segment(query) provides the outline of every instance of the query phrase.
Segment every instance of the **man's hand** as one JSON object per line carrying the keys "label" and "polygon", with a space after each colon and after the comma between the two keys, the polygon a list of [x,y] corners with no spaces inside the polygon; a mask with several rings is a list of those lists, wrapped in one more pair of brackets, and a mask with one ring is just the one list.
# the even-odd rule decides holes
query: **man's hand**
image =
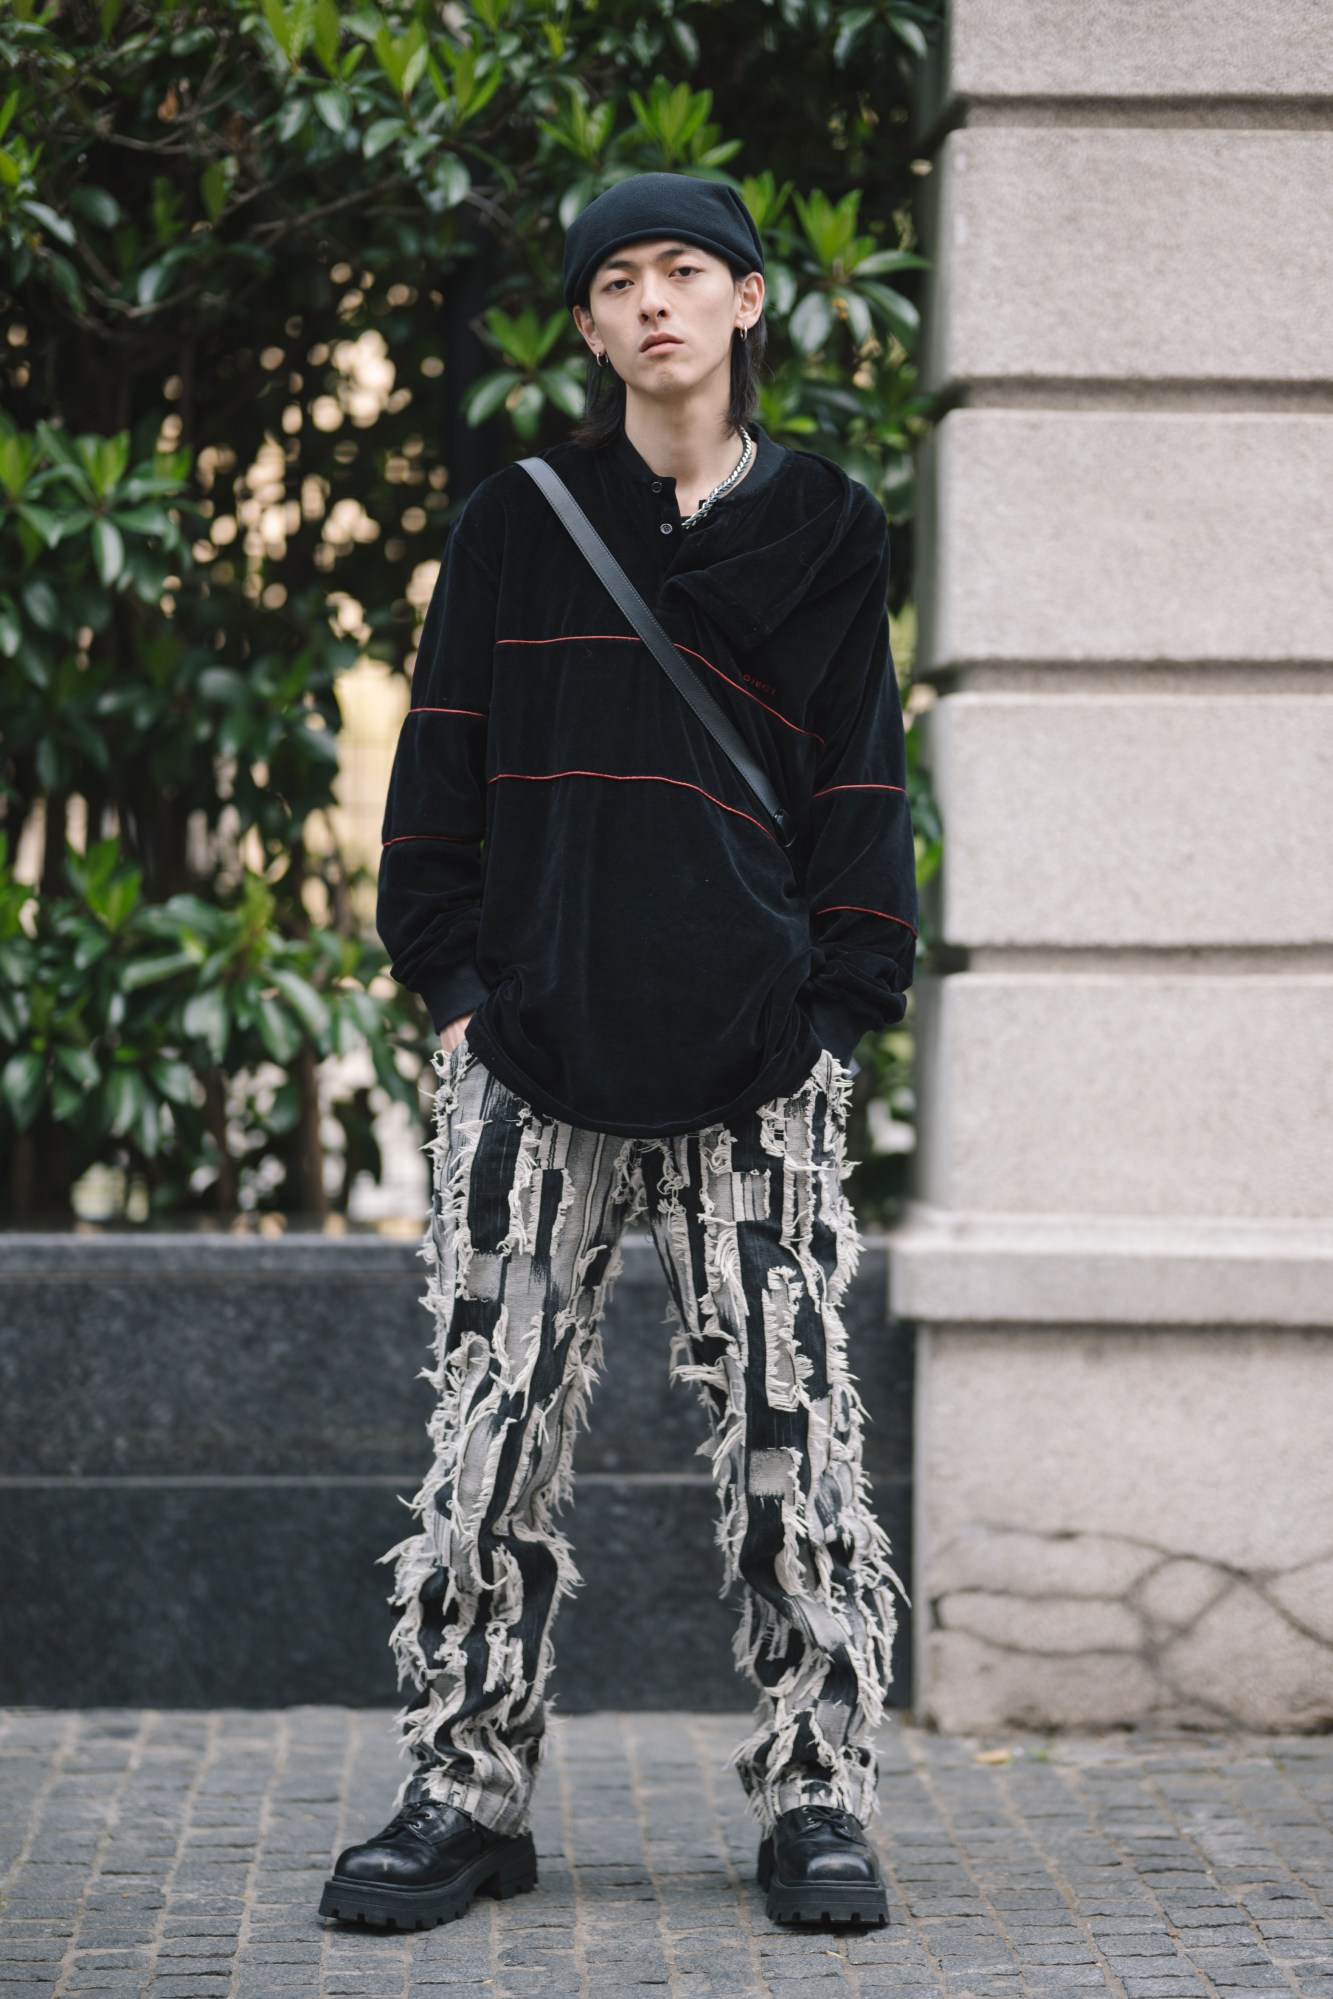
{"label": "man's hand", "polygon": [[440,1044],[445,1053],[452,1052],[463,1038],[468,1024],[472,1016],[470,1012],[448,1023],[440,1035]]}

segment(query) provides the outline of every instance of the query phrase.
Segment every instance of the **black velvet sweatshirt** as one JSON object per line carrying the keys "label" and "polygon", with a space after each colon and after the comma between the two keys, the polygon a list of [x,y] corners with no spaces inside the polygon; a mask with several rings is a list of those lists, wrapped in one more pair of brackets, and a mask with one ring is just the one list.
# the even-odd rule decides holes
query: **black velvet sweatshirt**
{"label": "black velvet sweatshirt", "polygon": [[783,849],[760,802],[618,609],[535,484],[516,463],[482,480],[455,521],[425,620],[384,813],[376,922],[396,980],[423,996],[437,1030],[471,1010],[467,1039],[488,1069],[541,1113],[624,1136],[667,1136],[734,1119],[800,1084],[825,1047],[847,1062],[864,1032],[899,1021],[913,973],[918,914],[901,708],[888,640],[888,525],[874,496],[826,456],[784,448],[755,424],[757,451],[747,475],[692,528],[682,526],[673,479],[656,474],[621,430],[607,447],[560,442],[545,452],[686,659],[731,718],[800,828],[793,848]]}

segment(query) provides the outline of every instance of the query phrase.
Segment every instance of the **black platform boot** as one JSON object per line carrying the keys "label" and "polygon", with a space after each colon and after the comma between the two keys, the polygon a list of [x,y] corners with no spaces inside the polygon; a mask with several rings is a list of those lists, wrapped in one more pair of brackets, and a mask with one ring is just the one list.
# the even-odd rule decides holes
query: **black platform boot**
{"label": "black platform boot", "polygon": [[506,1898],[537,1886],[536,1853],[530,1833],[508,1835],[492,1832],[458,1808],[426,1798],[407,1803],[372,1840],[343,1849],[324,1888],[318,1913],[350,1922],[410,1931],[462,1916],[480,1891]]}
{"label": "black platform boot", "polygon": [[829,1920],[883,1926],[888,1922],[887,1898],[878,1860],[859,1821],[843,1809],[815,1804],[796,1807],[777,1816],[773,1834],[765,1836],[759,1847],[757,1870],[758,1885],[767,1889],[766,1912],[773,1921],[790,1922]]}

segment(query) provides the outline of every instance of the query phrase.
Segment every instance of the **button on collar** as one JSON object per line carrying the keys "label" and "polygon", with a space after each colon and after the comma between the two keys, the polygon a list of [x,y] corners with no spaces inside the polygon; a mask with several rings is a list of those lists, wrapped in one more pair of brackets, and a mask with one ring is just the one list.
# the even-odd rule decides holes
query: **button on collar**
{"label": "button on collar", "polygon": [[[664,503],[677,492],[675,479],[657,473],[631,443],[622,423],[610,442],[608,463],[615,468],[618,474],[651,495],[661,495]],[[727,517],[729,500],[753,497],[764,484],[775,475],[782,460],[789,455],[786,447],[776,444],[757,422],[752,422],[758,455],[744,478],[704,520]]]}

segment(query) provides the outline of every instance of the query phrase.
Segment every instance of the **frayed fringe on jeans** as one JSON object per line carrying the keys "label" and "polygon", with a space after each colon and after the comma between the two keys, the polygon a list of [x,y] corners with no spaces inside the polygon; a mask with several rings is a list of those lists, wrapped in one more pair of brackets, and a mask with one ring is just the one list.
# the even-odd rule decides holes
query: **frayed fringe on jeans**
{"label": "frayed fringe on jeans", "polygon": [[543,1745],[555,1609],[579,1580],[569,1543],[551,1517],[571,1500],[573,1442],[603,1360],[600,1323],[620,1268],[623,1227],[646,1216],[671,1290],[671,1378],[695,1382],[712,1424],[708,1453],[719,1494],[723,1589],[742,1583],[735,1662],[760,1690],[754,1728],[731,1757],[762,1831],[797,1803],[837,1804],[864,1821],[876,1807],[875,1735],[889,1686],[896,1578],[861,1463],[864,1411],[848,1369],[840,1304],[861,1252],[854,1214],[842,1187],[851,1071],[826,1049],[801,1086],[737,1121],[667,1138],[631,1139],[581,1129],[539,1113],[497,1080],[464,1040],[449,1055],[437,1049],[432,1211],[422,1248],[435,1327],[431,1467],[411,1506],[420,1528],[379,1559],[396,1564],[390,1602],[402,1610],[391,1636],[401,1686],[417,1690],[396,1721],[414,1765],[394,1804],[428,1794],[507,1834],[525,1830]]}

